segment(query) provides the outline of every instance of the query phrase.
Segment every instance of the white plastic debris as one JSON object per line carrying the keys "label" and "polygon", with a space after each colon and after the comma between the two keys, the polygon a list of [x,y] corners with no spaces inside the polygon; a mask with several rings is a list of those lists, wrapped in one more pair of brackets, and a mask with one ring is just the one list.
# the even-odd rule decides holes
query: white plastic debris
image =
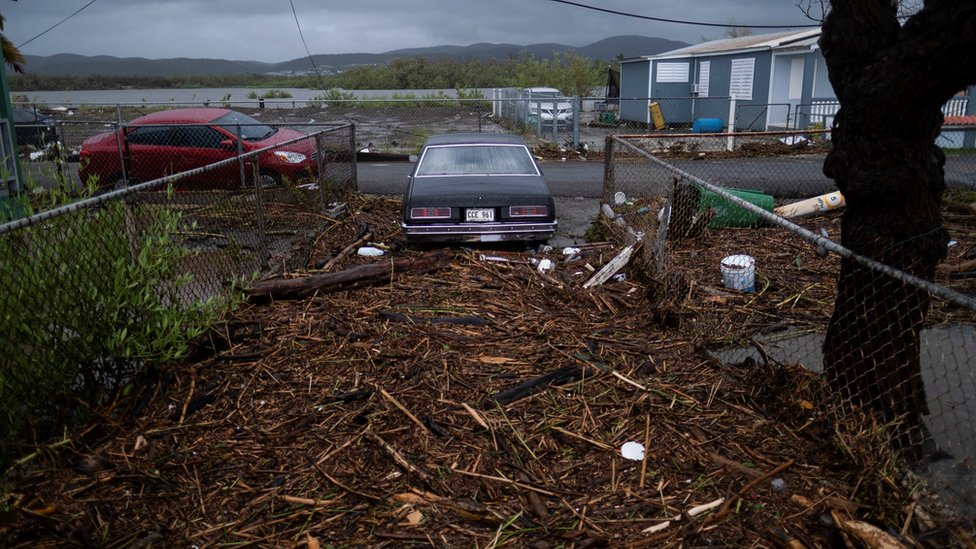
{"label": "white plastic debris", "polygon": [[625,204],[627,200],[626,195],[622,192],[619,191],[614,194],[614,203],[619,206]]}
{"label": "white plastic debris", "polygon": [[781,142],[787,145],[799,145],[807,142],[809,140],[803,136],[788,136],[780,139]]}
{"label": "white plastic debris", "polygon": [[542,259],[538,264],[537,268],[540,273],[544,273],[551,272],[554,267],[552,261],[548,259]]}
{"label": "white plastic debris", "polygon": [[365,246],[360,248],[359,248],[357,252],[359,256],[371,257],[382,256],[385,252],[381,249],[371,246]]}
{"label": "white plastic debris", "polygon": [[506,263],[511,261],[506,258],[498,256],[487,256],[483,254],[479,256],[480,261],[498,262],[502,262]]}
{"label": "white plastic debris", "polygon": [[34,152],[30,152],[29,155],[29,159],[32,161],[41,160],[44,156],[44,152],[40,151],[36,151]]}
{"label": "white plastic debris", "polygon": [[582,251],[578,248],[571,247],[567,247],[562,250],[562,255],[567,256],[577,255]]}
{"label": "white plastic debris", "polygon": [[642,444],[634,441],[628,441],[621,446],[621,455],[626,459],[636,461],[641,461],[644,459],[645,449]]}
{"label": "white plastic debris", "polygon": [[314,183],[308,183],[300,185],[297,187],[302,190],[318,190],[319,188],[318,184]]}
{"label": "white plastic debris", "polygon": [[617,282],[622,282],[626,281],[626,274],[624,273],[619,273],[617,274],[612,276],[611,279]]}

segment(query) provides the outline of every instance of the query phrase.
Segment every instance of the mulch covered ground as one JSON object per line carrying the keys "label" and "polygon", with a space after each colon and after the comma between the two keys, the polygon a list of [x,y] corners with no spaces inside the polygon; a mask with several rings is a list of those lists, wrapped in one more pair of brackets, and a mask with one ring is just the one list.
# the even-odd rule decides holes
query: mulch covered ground
{"label": "mulch covered ground", "polygon": [[[770,547],[865,546],[867,535],[888,536],[912,547],[968,543],[967,529],[906,488],[902,476],[871,423],[832,422],[818,380],[798,367],[725,367],[704,354],[699,318],[719,307],[760,316],[753,294],[711,291],[719,284],[688,275],[662,283],[685,291],[662,298],[661,283],[626,268],[626,276],[586,290],[581,284],[620,252],[620,245],[590,244],[567,257],[559,250],[529,253],[512,249],[404,250],[396,225],[399,201],[351,196],[349,216],[316,240],[304,277],[371,264],[396,265],[383,277],[343,284],[305,298],[246,304],[219,324],[208,344],[194,348],[194,359],[177,366],[106,415],[85,441],[58,448],[21,475],[7,504],[20,510],[6,515],[1,539],[10,547],[80,546],[133,547],[358,547],[362,546],[511,547]],[[790,272],[779,290],[795,297],[792,309],[830,294]],[[389,248],[384,257],[367,258],[341,252],[365,235]],[[630,442],[647,448],[628,459],[621,449]],[[541,273],[535,263],[546,258],[556,263],[553,272]]]}

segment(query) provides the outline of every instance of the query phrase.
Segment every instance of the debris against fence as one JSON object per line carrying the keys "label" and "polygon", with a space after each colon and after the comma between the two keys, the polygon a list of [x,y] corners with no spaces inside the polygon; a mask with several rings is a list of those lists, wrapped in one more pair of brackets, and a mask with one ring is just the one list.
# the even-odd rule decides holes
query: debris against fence
{"label": "debris against fence", "polygon": [[[801,364],[831,381],[836,396],[847,400],[836,412],[842,415],[852,413],[852,407],[879,410],[878,419],[906,465],[924,469],[921,476],[953,506],[970,516],[976,513],[976,501],[972,496],[976,482],[968,465],[976,453],[976,433],[970,420],[976,409],[971,368],[976,352],[976,282],[968,265],[976,253],[976,213],[966,192],[949,192],[943,214],[946,229],[953,235],[946,259],[933,280],[924,280],[839,246],[842,213],[823,207],[820,215],[786,220],[735,189],[718,186],[676,165],[665,151],[652,153],[641,138],[614,141],[609,150],[605,197],[621,192],[615,182],[626,184],[629,205],[615,210],[618,220],[607,224],[639,232],[659,216],[664,221],[653,254],[643,263],[655,262],[667,296],[716,357],[731,363],[746,359],[769,363]],[[863,312],[871,321],[865,333],[848,336],[865,343],[872,338],[887,338],[909,350],[904,363],[894,364],[877,356],[841,357],[850,368],[830,370],[838,357],[830,354],[837,343],[826,336],[837,294],[837,278],[842,260],[865,268],[894,300],[889,305]],[[747,288],[746,300],[723,284],[720,265],[735,254],[754,258],[755,286]],[[887,315],[921,320],[916,333],[896,327]],[[713,224],[718,215],[729,214],[744,221],[741,228]],[[789,183],[789,179],[775,180],[766,173],[762,188],[778,188]],[[911,399],[915,412],[900,410],[900,399]],[[932,305],[920,307],[919,294]]]}

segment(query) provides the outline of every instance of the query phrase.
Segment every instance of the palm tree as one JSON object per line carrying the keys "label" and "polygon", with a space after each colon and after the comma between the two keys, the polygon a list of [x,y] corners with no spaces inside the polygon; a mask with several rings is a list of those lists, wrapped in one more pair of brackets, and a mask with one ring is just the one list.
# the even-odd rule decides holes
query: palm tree
{"label": "palm tree", "polygon": [[24,65],[26,61],[23,55],[15,45],[2,33],[3,29],[4,18],[0,14],[0,45],[2,45],[2,53],[4,62],[16,72],[19,73],[24,73]]}

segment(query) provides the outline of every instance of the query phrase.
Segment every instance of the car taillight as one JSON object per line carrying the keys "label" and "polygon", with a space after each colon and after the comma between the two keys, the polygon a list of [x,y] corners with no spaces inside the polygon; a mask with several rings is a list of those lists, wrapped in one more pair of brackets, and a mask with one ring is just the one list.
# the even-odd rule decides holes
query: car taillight
{"label": "car taillight", "polygon": [[544,217],[549,215],[548,206],[510,206],[509,213],[510,217]]}
{"label": "car taillight", "polygon": [[413,219],[449,219],[451,216],[451,207],[421,207],[419,208],[411,208],[410,213],[410,217]]}

